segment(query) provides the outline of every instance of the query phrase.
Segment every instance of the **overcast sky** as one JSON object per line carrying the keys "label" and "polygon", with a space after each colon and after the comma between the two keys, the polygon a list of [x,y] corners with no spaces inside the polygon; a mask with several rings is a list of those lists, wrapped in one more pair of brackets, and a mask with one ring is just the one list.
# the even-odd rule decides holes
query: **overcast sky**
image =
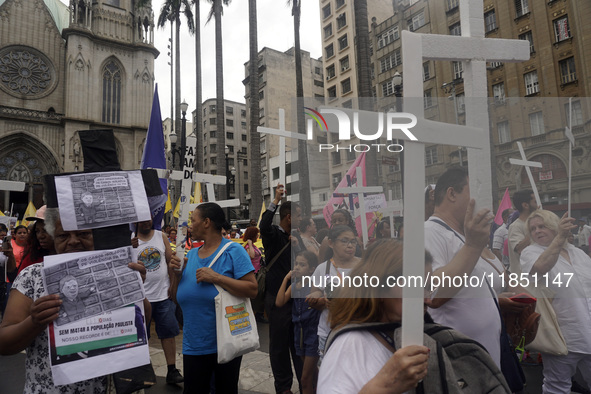
{"label": "overcast sky", "polygon": [[[222,21],[223,35],[224,77],[224,98],[244,103],[245,88],[241,81],[245,78],[244,64],[249,58],[248,0],[234,0],[224,10]],[[258,49],[268,47],[281,51],[285,51],[294,45],[293,20],[290,7],[286,5],[286,0],[257,0],[258,28]],[[215,20],[206,25],[204,25],[211,5],[206,1],[201,1],[201,31],[203,100],[215,97]],[[163,118],[170,117],[170,68],[168,64],[167,47],[170,36],[170,24],[163,29],[157,29],[155,33],[155,46],[161,52],[155,63],[155,77],[158,87]],[[189,35],[183,20],[181,27],[181,100],[186,99],[191,113],[195,108],[195,49],[194,36]],[[319,58],[322,54],[318,0],[304,0],[302,7],[301,48],[310,52],[312,57]],[[164,0],[152,0],[156,20]]]}

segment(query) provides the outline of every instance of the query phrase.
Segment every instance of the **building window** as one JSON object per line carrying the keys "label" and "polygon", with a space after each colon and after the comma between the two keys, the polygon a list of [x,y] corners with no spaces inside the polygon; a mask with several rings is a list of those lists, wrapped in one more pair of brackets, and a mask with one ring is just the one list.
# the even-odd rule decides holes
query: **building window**
{"label": "building window", "polygon": [[[319,87],[323,87],[324,85],[324,83],[322,81],[314,80],[314,85]],[[319,96],[322,97],[324,96]]]}
{"label": "building window", "polygon": [[204,146],[204,155],[207,155],[207,146]]}
{"label": "building window", "polygon": [[241,112],[241,117],[246,117],[246,110],[242,109]]}
{"label": "building window", "polygon": [[332,23],[329,23],[329,24],[325,26],[323,30],[324,30],[324,37],[325,39],[332,36],[333,34],[332,27]]}
{"label": "building window", "polygon": [[233,112],[233,107],[229,106],[226,106],[226,114],[231,115],[233,115],[234,111]]}
{"label": "building window", "polygon": [[425,81],[431,78],[430,73],[430,71],[429,62],[425,62],[424,64],[423,62],[423,80]]}
{"label": "building window", "polygon": [[243,165],[246,166],[248,165],[248,159],[243,159]]}
{"label": "building window", "polygon": [[447,11],[450,11],[455,9],[458,8],[459,4],[459,0],[447,0]]}
{"label": "building window", "polygon": [[226,139],[231,140],[235,139],[234,138],[234,133],[232,132],[227,132],[226,135]]}
{"label": "building window", "polygon": [[245,121],[241,121],[241,127],[242,129],[246,129],[246,123]]}
{"label": "building window", "polygon": [[326,47],[325,46],[325,51],[327,59],[333,57],[334,55],[334,48],[332,42],[331,44]]}
{"label": "building window", "polygon": [[[216,138],[216,131],[214,130],[215,131],[211,131],[210,134],[210,138]],[[213,152],[213,147],[212,149],[212,154]]]}
{"label": "building window", "polygon": [[525,74],[524,77],[526,91],[526,95],[530,95],[539,92],[539,88],[537,72],[536,70],[533,71]]}
{"label": "building window", "polygon": [[233,127],[234,125],[233,120],[231,119],[226,119],[226,126]]}
{"label": "building window", "polygon": [[347,34],[346,34],[342,36],[338,39],[339,49],[340,50],[342,50],[348,47],[348,43]]}
{"label": "building window", "polygon": [[461,26],[460,22],[457,22],[449,27],[449,33],[450,35],[461,36]]}
{"label": "building window", "polygon": [[345,26],[347,24],[346,19],[346,15],[345,13],[341,13],[337,18],[336,20],[337,26],[337,30],[339,30]]}
{"label": "building window", "polygon": [[425,150],[425,165],[430,165],[438,163],[437,151],[437,147],[433,147],[427,148]]}
{"label": "building window", "polygon": [[522,40],[528,40],[530,44],[530,53],[534,53],[535,51],[534,46],[533,35],[531,31],[529,31],[519,35],[518,38]]}
{"label": "building window", "polygon": [[217,158],[215,157],[211,157],[210,160],[211,165],[217,165]]}
{"label": "building window", "polygon": [[432,89],[431,89],[424,91],[424,107],[425,109],[429,108],[433,106],[432,93]]}
{"label": "building window", "polygon": [[399,200],[403,198],[402,191],[402,184],[398,182],[393,184],[393,189],[392,187],[393,193],[392,192],[393,197],[392,198],[396,200]]}
{"label": "building window", "polygon": [[243,187],[244,193],[247,194],[249,193],[249,186],[248,184],[244,184]]}
{"label": "building window", "polygon": [[122,72],[118,65],[112,60],[107,63],[103,69],[103,97],[102,118],[102,122],[108,123],[119,124],[120,122],[121,106],[122,81]]}
{"label": "building window", "polygon": [[209,121],[210,125],[216,125],[217,123],[217,118],[210,118]]}
{"label": "building window", "polygon": [[492,85],[493,91],[493,96],[495,100],[495,103],[503,103],[505,99],[504,83],[500,83]]}
{"label": "building window", "polygon": [[336,0],[336,9],[338,9],[345,4],[345,0]]}
{"label": "building window", "polygon": [[499,144],[503,144],[508,143],[511,141],[511,137],[509,127],[509,123],[508,121],[505,121],[497,123],[498,136],[499,140]]}
{"label": "building window", "polygon": [[321,75],[321,68],[319,67],[315,67],[315,74],[317,75]]}
{"label": "building window", "polygon": [[558,19],[553,22],[554,25],[555,41],[558,42],[565,40],[571,37],[567,15],[563,17]]}
{"label": "building window", "polygon": [[349,150],[351,151],[346,151],[346,160],[349,161],[354,161],[356,159],[356,155],[354,150]]}
{"label": "building window", "polygon": [[279,175],[280,171],[279,167],[276,167],[272,169],[272,179],[275,180],[279,179]]}
{"label": "building window", "polygon": [[463,77],[463,63],[460,61],[451,62],[453,63],[453,70],[454,78],[455,80],[464,78]]}
{"label": "building window", "polygon": [[264,108],[265,107],[259,109],[259,118],[263,118],[265,116],[265,112]]}
{"label": "building window", "polygon": [[258,96],[259,100],[265,99],[264,98],[264,90],[260,90],[262,91],[259,91],[259,95]]}
{"label": "building window", "polygon": [[327,89],[329,99],[330,98],[335,98],[337,97],[336,92],[336,86],[333,86]]}
{"label": "building window", "polygon": [[418,29],[424,25],[425,23],[424,13],[422,10],[421,12],[415,15],[410,19],[407,22],[410,31],[414,31]]}
{"label": "building window", "polygon": [[533,136],[540,135],[545,133],[543,115],[541,111],[540,111],[530,114],[529,113],[529,118],[531,134]]}
{"label": "building window", "polygon": [[333,187],[337,188],[336,187],[338,186],[342,179],[342,177],[341,173],[336,173],[334,174],[333,175]]}
{"label": "building window", "polygon": [[343,94],[349,93],[351,90],[351,83],[350,78],[348,78],[341,82],[341,89]]}
{"label": "building window", "polygon": [[334,64],[333,64],[326,68],[326,79],[329,80],[335,77],[336,75],[335,68]]}
{"label": "building window", "polygon": [[331,4],[329,3],[322,9],[323,15],[323,19],[324,19],[328,18],[331,14]]}
{"label": "building window", "polygon": [[577,80],[576,73],[574,57],[571,57],[566,59],[559,62],[559,66],[561,75],[561,83],[566,84]]}
{"label": "building window", "polygon": [[380,72],[382,73],[395,67],[401,64],[401,50],[397,48],[394,52],[380,60]]}
{"label": "building window", "polygon": [[241,154],[247,154],[247,147],[242,147],[240,151]]}
{"label": "building window", "polygon": [[217,153],[217,145],[215,144],[211,144],[210,147],[210,153],[212,154]]}
{"label": "building window", "polygon": [[347,71],[350,67],[349,62],[349,57],[347,56],[341,59],[340,60],[340,66],[341,72]]}
{"label": "building window", "polygon": [[204,159],[204,165],[206,168],[208,164],[208,160],[206,159]]}
{"label": "building window", "polygon": [[[572,101],[572,114],[573,116],[572,121],[572,125],[573,127],[578,126],[583,124],[583,117],[581,103],[580,101]],[[565,124],[569,125],[570,117],[570,112],[569,105],[567,102],[565,105],[566,121],[568,122]]]}
{"label": "building window", "polygon": [[528,0],[515,0],[516,13],[516,17],[518,18],[528,13],[529,13],[529,11]]}
{"label": "building window", "polygon": [[393,84],[391,80],[388,81],[382,84],[382,92],[384,97],[392,95],[394,93]]}
{"label": "building window", "polygon": [[203,116],[205,117],[207,114],[207,109],[205,108],[203,108]]}
{"label": "building window", "polygon": [[341,156],[340,151],[336,151],[338,152],[332,152],[331,155],[332,159],[332,163],[333,165],[337,165],[341,164]]}
{"label": "building window", "polygon": [[242,134],[241,136],[241,140],[245,142],[247,141],[247,136],[246,134]]}
{"label": "building window", "polygon": [[342,107],[345,108],[352,109],[352,100],[348,100],[342,103]]}
{"label": "building window", "polygon": [[386,46],[399,38],[399,29],[398,25],[391,28],[377,37],[377,39],[378,49],[380,49]]}
{"label": "building window", "polygon": [[492,31],[496,29],[497,28],[496,21],[496,16],[494,8],[493,10],[489,11],[484,14],[485,24],[485,30],[487,33]]}
{"label": "building window", "polygon": [[227,145],[228,149],[229,154],[230,153],[233,153],[234,151],[234,146],[232,145]]}

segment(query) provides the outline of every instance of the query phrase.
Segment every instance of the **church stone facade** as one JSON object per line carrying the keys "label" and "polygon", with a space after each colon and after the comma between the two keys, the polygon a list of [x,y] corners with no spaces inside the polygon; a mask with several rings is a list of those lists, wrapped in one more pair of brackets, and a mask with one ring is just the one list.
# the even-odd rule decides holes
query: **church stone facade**
{"label": "church stone facade", "polygon": [[83,169],[82,149],[76,131],[94,129],[114,129],[118,155],[123,170],[139,168],[146,133],[149,122],[154,85],[154,59],[159,55],[153,44],[154,15],[150,5],[138,7],[135,0],[70,0],[69,6],[57,0],[0,0],[0,179],[26,182],[27,187],[24,193],[0,191],[0,210],[7,211],[14,203],[14,211],[22,213],[30,199],[37,208],[42,204],[42,174],[78,171]]}

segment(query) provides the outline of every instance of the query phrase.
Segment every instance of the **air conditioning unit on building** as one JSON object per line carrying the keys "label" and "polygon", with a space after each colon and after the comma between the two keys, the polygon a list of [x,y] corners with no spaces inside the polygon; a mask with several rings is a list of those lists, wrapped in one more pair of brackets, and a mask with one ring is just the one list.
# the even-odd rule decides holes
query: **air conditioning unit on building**
{"label": "air conditioning unit on building", "polygon": [[341,72],[347,71],[349,68],[350,67],[342,66],[341,68]]}

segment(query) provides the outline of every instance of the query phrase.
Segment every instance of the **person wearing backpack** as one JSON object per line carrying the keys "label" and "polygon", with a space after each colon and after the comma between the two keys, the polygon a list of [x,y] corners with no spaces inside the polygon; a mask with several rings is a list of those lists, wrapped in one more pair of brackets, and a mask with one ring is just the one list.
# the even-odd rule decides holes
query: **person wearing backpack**
{"label": "person wearing backpack", "polygon": [[[450,328],[435,324],[425,312],[426,306],[430,301],[430,297],[425,297],[425,308],[415,313],[425,313],[425,327],[424,344],[401,347],[402,289],[393,285],[402,273],[403,244],[397,240],[378,240],[368,247],[360,264],[349,273],[351,278],[377,278],[380,283],[368,286],[353,286],[340,288],[330,306],[329,320],[332,330],[326,344],[325,355],[319,370],[318,392],[323,394],[350,393],[376,393],[380,392],[397,393],[411,392],[418,393],[475,393],[504,394],[510,391],[501,372],[483,347],[475,341]],[[431,257],[426,253],[425,275],[430,271]]]}

